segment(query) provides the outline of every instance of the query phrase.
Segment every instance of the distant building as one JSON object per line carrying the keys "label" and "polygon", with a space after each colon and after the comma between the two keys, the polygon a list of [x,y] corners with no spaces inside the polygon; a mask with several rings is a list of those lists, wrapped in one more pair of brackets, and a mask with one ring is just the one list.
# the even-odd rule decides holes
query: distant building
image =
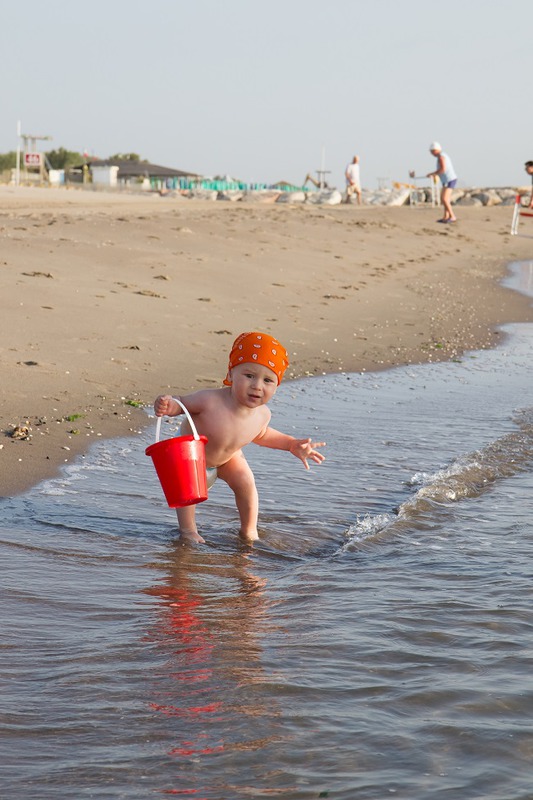
{"label": "distant building", "polygon": [[179,188],[182,183],[201,180],[201,176],[193,173],[140,161],[108,159],[106,160],[94,160],[69,170],[69,181],[74,182],[84,183],[84,172],[89,171],[93,184],[101,186],[125,188],[162,189],[166,188],[171,189]]}
{"label": "distant building", "polygon": [[116,187],[118,184],[118,175],[119,167],[115,165],[106,165],[102,164],[97,166],[93,164],[90,168],[93,184],[109,187]]}

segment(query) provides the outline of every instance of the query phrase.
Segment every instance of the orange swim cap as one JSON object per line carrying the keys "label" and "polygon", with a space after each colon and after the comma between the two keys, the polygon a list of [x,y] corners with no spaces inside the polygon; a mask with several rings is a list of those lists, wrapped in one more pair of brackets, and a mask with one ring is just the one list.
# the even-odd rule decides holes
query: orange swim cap
{"label": "orange swim cap", "polygon": [[247,332],[238,336],[233,345],[229,358],[228,373],[223,382],[228,386],[232,385],[229,373],[232,368],[242,363],[258,363],[273,371],[277,377],[279,386],[286,369],[289,365],[288,355],[284,347],[270,335],[259,332]]}

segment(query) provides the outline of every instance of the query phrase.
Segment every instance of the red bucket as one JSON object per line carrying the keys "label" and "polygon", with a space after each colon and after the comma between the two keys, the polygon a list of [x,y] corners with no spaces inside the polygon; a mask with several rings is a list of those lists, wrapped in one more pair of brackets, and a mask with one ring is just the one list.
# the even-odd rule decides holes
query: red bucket
{"label": "red bucket", "polygon": [[169,507],[177,508],[199,503],[207,500],[208,496],[206,468],[205,445],[208,441],[206,437],[198,434],[193,422],[184,406],[180,403],[186,414],[194,435],[179,436],[171,439],[159,441],[161,418],[158,418],[156,432],[156,442],[148,447],[145,452],[152,459]]}

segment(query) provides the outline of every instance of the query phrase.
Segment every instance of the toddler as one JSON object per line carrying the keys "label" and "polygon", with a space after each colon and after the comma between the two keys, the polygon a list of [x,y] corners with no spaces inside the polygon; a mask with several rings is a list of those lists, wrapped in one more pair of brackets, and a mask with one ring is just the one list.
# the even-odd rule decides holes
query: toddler
{"label": "toddler", "polygon": [[[179,398],[191,415],[199,433],[207,436],[206,457],[208,472],[213,472],[227,483],[234,493],[240,520],[240,536],[249,541],[257,539],[258,497],[253,474],[242,452],[242,447],[252,442],[264,447],[288,451],[303,462],[305,468],[309,469],[308,459],[320,464],[325,458],[316,448],[325,446],[325,442],[312,442],[310,438],[298,439],[269,427],[271,413],[267,405],[273,397],[289,363],[286,349],[270,335],[258,332],[247,332],[237,337],[230,352],[228,369],[224,388],[201,390]],[[198,533],[195,517],[195,505],[177,509],[181,539],[203,544],[204,540]],[[156,398],[154,408],[156,416],[174,416],[184,413],[172,395],[163,395]],[[182,426],[182,433],[189,433],[186,419]]]}

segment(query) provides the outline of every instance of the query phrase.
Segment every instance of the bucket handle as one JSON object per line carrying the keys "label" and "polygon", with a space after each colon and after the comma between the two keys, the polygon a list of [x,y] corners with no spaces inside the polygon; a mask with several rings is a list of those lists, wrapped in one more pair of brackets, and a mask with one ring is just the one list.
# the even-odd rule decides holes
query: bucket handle
{"label": "bucket handle", "polygon": [[[188,421],[191,428],[192,433],[195,440],[199,440],[200,436],[197,431],[196,427],[189,412],[182,402],[175,397],[171,398],[181,407],[186,416]],[[157,417],[156,430],[156,443],[160,441],[160,434],[161,430],[162,416]]]}

